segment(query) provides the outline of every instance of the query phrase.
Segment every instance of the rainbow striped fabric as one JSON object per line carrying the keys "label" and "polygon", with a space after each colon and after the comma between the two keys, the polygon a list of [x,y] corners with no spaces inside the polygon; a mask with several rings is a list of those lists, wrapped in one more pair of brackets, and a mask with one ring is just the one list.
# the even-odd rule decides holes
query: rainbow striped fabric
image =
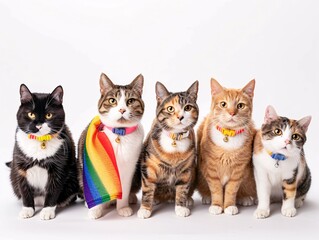
{"label": "rainbow striped fabric", "polygon": [[85,199],[89,209],[97,205],[116,199],[122,199],[122,191],[120,177],[112,145],[105,133],[100,130],[102,124],[98,115],[89,124],[84,146],[83,157],[83,182]]}

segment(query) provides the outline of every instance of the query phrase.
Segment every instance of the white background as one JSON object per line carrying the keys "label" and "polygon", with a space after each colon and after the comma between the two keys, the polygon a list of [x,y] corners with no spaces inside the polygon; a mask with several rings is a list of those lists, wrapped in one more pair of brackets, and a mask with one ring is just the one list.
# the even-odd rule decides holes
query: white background
{"label": "white background", "polygon": [[[129,1],[99,1],[95,0],[79,1],[64,0],[46,1],[40,0],[26,1],[0,0],[0,80],[1,127],[0,148],[1,152],[0,173],[0,239],[50,239],[127,238],[148,239],[165,235],[174,238],[196,239],[200,238],[247,239],[282,239],[297,238],[315,239],[319,226],[319,181],[318,144],[319,128],[318,95],[319,59],[318,38],[319,6],[318,1],[281,1],[277,0],[259,1]],[[11,159],[16,125],[15,115],[19,105],[19,85],[24,82],[34,92],[50,92],[60,83],[65,90],[64,104],[68,124],[77,143],[80,133],[97,112],[97,101],[99,97],[99,74],[104,71],[115,83],[124,85],[132,81],[140,72],[145,76],[144,97],[146,108],[143,121],[147,134],[155,114],[155,81],[162,81],[170,91],[184,91],[196,80],[201,81],[198,102],[200,109],[200,122],[209,111],[210,101],[210,78],[214,77],[225,87],[241,88],[252,79],[256,79],[253,117],[257,127],[261,126],[266,105],[272,104],[279,114],[291,118],[298,119],[311,114],[313,119],[308,131],[308,141],[305,147],[308,163],[312,171],[313,183],[305,205],[292,220],[280,215],[280,204],[272,205],[272,216],[264,221],[252,218],[255,207],[241,208],[238,216],[213,216],[208,213],[208,207],[200,205],[200,198],[195,194],[195,206],[190,217],[183,219],[175,216],[173,205],[160,205],[149,220],[138,219],[136,214],[129,218],[120,218],[113,208],[99,221],[90,221],[87,217],[87,209],[79,203],[58,212],[56,219],[49,221],[40,221],[38,211],[32,219],[26,220],[17,219],[21,204],[13,195],[9,181],[9,171],[3,164]]]}

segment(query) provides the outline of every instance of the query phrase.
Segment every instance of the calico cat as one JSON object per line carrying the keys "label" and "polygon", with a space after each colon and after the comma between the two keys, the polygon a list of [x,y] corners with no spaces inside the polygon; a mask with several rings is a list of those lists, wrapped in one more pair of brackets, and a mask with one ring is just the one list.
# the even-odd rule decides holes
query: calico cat
{"label": "calico cat", "polygon": [[[131,216],[134,212],[128,203],[137,203],[136,195],[130,193],[132,180],[143,143],[144,133],[141,121],[144,111],[144,103],[142,99],[142,95],[144,79],[142,75],[138,75],[129,85],[115,85],[103,72],[100,77],[100,90],[101,96],[98,102],[98,116],[101,122],[98,131],[108,138],[112,146],[119,174],[122,191],[122,199],[116,199],[117,211],[120,216]],[[81,135],[78,146],[78,154],[80,165],[79,172],[81,189],[84,190],[84,175],[83,164],[85,160],[84,153],[88,128],[86,128]],[[100,218],[103,214],[103,208],[111,202],[104,202],[91,207],[89,206],[88,218],[95,219]]]}
{"label": "calico cat", "polygon": [[189,206],[193,204],[191,197],[194,190],[196,153],[194,127],[197,121],[199,112],[196,102],[198,89],[198,81],[195,81],[188,90],[184,92],[172,93],[167,90],[164,85],[159,82],[156,83],[156,93],[157,101],[156,118],[148,135],[141,154],[139,162],[141,164],[142,184],[142,202],[138,214],[138,218],[149,218],[152,212],[152,205],[158,202],[169,201],[175,201],[175,211],[178,216],[185,217],[190,216],[190,211]]}
{"label": "calico cat", "polygon": [[33,216],[35,212],[35,200],[39,200],[43,202],[43,208],[40,213],[40,218],[44,220],[55,218],[55,213],[56,207],[62,207],[76,200],[79,189],[77,178],[77,168],[75,154],[75,146],[70,132],[65,122],[65,113],[62,105],[63,95],[63,90],[61,86],[56,87],[51,94],[31,93],[23,83],[20,87],[20,96],[21,104],[17,113],[17,119],[18,125],[15,137],[15,143],[12,162],[6,164],[11,167],[11,172],[10,176],[13,189],[16,196],[22,199],[23,207],[19,215],[22,218],[29,218]]}
{"label": "calico cat", "polygon": [[253,100],[255,80],[250,81],[243,89],[230,89],[224,88],[215,80],[211,78],[211,89],[212,97],[211,110],[198,129],[198,190],[202,197],[202,204],[211,204],[209,212],[213,214],[221,214],[224,210],[225,214],[234,215],[238,213],[238,209],[236,205],[236,198],[238,203],[244,205],[252,205],[256,194],[254,178],[253,179],[252,156],[253,140],[255,133],[255,129],[254,124],[251,118],[253,107]]}
{"label": "calico cat", "polygon": [[307,165],[303,148],[306,141],[306,133],[311,120],[310,116],[303,118],[298,121],[278,116],[273,107],[269,105],[266,110],[265,118],[261,130],[258,131],[254,142],[254,148],[253,159],[258,198],[258,207],[254,214],[256,218],[267,218],[270,214],[270,203],[283,201],[281,211],[284,216],[290,217],[294,217],[297,213],[296,209],[302,206],[307,193],[311,184],[311,176],[310,171]]}

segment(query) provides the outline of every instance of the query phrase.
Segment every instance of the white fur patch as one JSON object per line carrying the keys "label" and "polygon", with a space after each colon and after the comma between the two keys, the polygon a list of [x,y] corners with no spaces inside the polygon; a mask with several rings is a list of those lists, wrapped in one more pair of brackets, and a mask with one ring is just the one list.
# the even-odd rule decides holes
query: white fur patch
{"label": "white fur patch", "polygon": [[234,215],[238,214],[239,210],[238,210],[237,206],[230,206],[224,209],[225,214],[230,215]]}
{"label": "white fur patch", "polygon": [[56,206],[52,207],[46,207],[41,210],[40,215],[40,219],[43,220],[49,220],[55,218],[55,214]]}
{"label": "white fur patch", "polygon": [[133,212],[132,208],[128,207],[123,207],[125,208],[118,209],[117,211],[120,216],[124,217],[128,217],[132,215],[133,213]]}
{"label": "white fur patch", "polygon": [[143,208],[142,207],[138,210],[137,214],[138,216],[138,218],[145,219],[150,217],[151,215],[151,211]]}
{"label": "white fur patch", "polygon": [[240,148],[246,143],[247,137],[244,131],[243,133],[234,136],[232,137],[228,137],[228,142],[225,142],[224,140],[225,136],[218,130],[217,131],[216,127],[212,127],[210,136],[212,141],[217,145],[225,149],[229,150],[238,149]]}
{"label": "white fur patch", "polygon": [[63,143],[63,139],[53,138],[51,140],[46,142],[46,148],[44,149],[41,148],[41,142],[37,140],[33,139],[29,139],[27,134],[20,129],[19,128],[16,134],[16,138],[18,145],[26,156],[35,160],[42,160],[55,155],[55,153],[59,150]]}
{"label": "white fur patch", "polygon": [[177,216],[182,217],[188,217],[190,214],[190,209],[186,207],[179,206],[175,206],[175,212]]}
{"label": "white fur patch", "polygon": [[189,148],[192,142],[191,141],[189,138],[185,138],[180,140],[176,140],[176,146],[172,146],[173,141],[168,135],[165,131],[162,131],[161,136],[160,134],[159,142],[163,149],[164,150],[169,153],[182,152],[186,152]]}
{"label": "white fur patch", "polygon": [[19,217],[23,219],[29,218],[33,216],[35,212],[33,208],[31,207],[23,207],[19,214]]}
{"label": "white fur patch", "polygon": [[101,205],[98,205],[90,209],[89,208],[88,215],[89,218],[94,220],[95,219],[96,219],[100,218],[103,214],[103,204],[99,204]]}
{"label": "white fur patch", "polygon": [[269,217],[270,213],[270,210],[268,209],[257,209],[256,211],[255,209],[254,216],[258,219],[263,219]]}
{"label": "white fur patch", "polygon": [[35,167],[29,168],[26,172],[26,176],[28,183],[32,186],[41,190],[44,190],[46,186],[48,179],[48,174],[47,170],[38,166],[33,166]]}
{"label": "white fur patch", "polygon": [[222,213],[223,211],[223,210],[220,206],[214,205],[213,205],[209,207],[209,213],[213,214],[214,215],[218,215]]}

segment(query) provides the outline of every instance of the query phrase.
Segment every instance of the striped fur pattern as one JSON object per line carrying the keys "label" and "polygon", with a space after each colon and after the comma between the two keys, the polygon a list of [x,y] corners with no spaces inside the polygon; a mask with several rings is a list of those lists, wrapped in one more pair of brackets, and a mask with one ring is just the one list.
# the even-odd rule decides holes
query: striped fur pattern
{"label": "striped fur pattern", "polygon": [[[138,75],[129,85],[116,85],[102,72],[100,79],[100,88],[101,96],[98,102],[98,111],[101,122],[105,125],[104,129],[100,129],[106,134],[112,145],[114,152],[120,176],[122,188],[122,199],[116,200],[117,211],[120,216],[130,216],[134,213],[132,209],[129,205],[129,201],[136,204],[137,199],[135,194],[137,190],[130,195],[130,191],[134,174],[143,143],[144,131],[140,122],[144,112],[144,104],[142,97],[144,79],[142,75]],[[87,132],[87,127],[81,135],[78,146],[80,184],[82,191],[83,189],[83,154],[85,139]],[[94,219],[100,218],[103,214],[103,209],[108,203],[102,204],[89,209],[89,218]],[[132,127],[137,125],[137,129],[132,133],[123,136],[119,136],[112,132],[111,128],[121,128]],[[120,138],[120,142],[117,142],[118,137]]]}
{"label": "striped fur pattern", "polygon": [[[226,214],[233,215],[238,213],[238,209],[236,205],[236,199],[239,204],[246,205],[252,205],[256,196],[255,182],[253,177],[252,158],[253,140],[255,133],[254,123],[251,118],[253,107],[253,97],[255,82],[254,80],[250,81],[243,89],[231,89],[223,88],[216,80],[212,79],[211,83],[212,99],[211,110],[198,129],[198,190],[202,197],[202,204],[210,204],[209,212],[213,214],[219,214],[224,211]],[[225,135],[217,129],[218,127],[233,130],[239,133],[234,136],[229,136],[228,141],[224,141]]]}
{"label": "striped fur pattern", "polygon": [[[291,217],[295,216],[297,212],[296,208],[301,207],[311,184],[311,176],[310,171],[307,165],[303,148],[306,141],[306,133],[311,120],[310,116],[303,118],[298,121],[278,116],[273,107],[268,106],[266,110],[265,121],[255,138],[253,159],[258,197],[258,207],[254,214],[256,218],[267,218],[270,214],[270,208],[269,206],[271,202],[282,202],[282,207],[281,211],[284,216]],[[271,157],[270,153],[282,154],[286,159],[279,162]]]}
{"label": "striped fur pattern", "polygon": [[[155,120],[144,144],[143,150],[140,157],[142,184],[142,201],[140,209],[138,212],[138,218],[149,218],[152,212],[153,205],[158,202],[171,201],[175,202],[175,211],[178,216],[186,217],[191,214],[189,207],[192,203],[191,197],[194,190],[196,153],[194,127],[197,121],[199,112],[196,102],[198,89],[198,80],[186,91],[175,93],[168,92],[164,85],[158,82],[156,84],[157,107]],[[176,146],[173,146],[173,140],[170,136],[171,133],[178,134],[183,133],[183,138],[176,140]]]}

